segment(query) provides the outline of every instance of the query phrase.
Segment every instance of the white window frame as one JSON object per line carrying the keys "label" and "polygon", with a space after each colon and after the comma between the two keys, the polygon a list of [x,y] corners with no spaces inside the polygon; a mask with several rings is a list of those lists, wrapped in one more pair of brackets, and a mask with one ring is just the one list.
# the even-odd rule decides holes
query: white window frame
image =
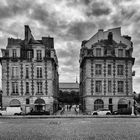
{"label": "white window frame", "polygon": [[43,72],[42,74],[43,70],[41,66],[37,66],[37,78],[42,78],[43,76]]}
{"label": "white window frame", "polygon": [[36,55],[37,59],[38,60],[42,60],[42,50],[36,50],[37,57]]}
{"label": "white window frame", "polygon": [[18,67],[16,66],[12,66],[12,78],[17,78],[18,76]]}
{"label": "white window frame", "polygon": [[43,83],[41,82],[37,82],[37,93],[39,94],[43,93],[42,92]]}
{"label": "white window frame", "polygon": [[95,75],[102,75],[102,64],[95,64]]}
{"label": "white window frame", "polygon": [[101,93],[102,91],[102,81],[101,80],[97,80],[95,83],[95,92],[97,93]]}
{"label": "white window frame", "polygon": [[117,65],[117,75],[121,75],[120,76],[124,75],[124,65]]}
{"label": "white window frame", "polygon": [[118,49],[118,57],[123,57],[123,49]]}
{"label": "white window frame", "polygon": [[18,92],[18,82],[12,82],[12,92],[13,94],[17,94]]}
{"label": "white window frame", "polygon": [[103,50],[100,48],[96,48],[96,56],[99,57],[101,56],[101,52]]}
{"label": "white window frame", "polygon": [[118,81],[117,85],[118,83],[118,93],[120,93],[124,92],[124,81]]}
{"label": "white window frame", "polygon": [[15,58],[17,57],[17,50],[16,49],[12,49],[12,57]]}

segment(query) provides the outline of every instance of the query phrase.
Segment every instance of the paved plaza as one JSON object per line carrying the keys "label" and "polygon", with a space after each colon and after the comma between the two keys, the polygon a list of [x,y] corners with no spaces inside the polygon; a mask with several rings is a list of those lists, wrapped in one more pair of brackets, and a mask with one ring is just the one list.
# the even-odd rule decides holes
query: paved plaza
{"label": "paved plaza", "polygon": [[0,140],[139,140],[140,138],[140,118],[39,118],[33,118],[31,119],[27,118],[21,119],[23,118],[13,119],[2,119],[1,117],[0,122]]}

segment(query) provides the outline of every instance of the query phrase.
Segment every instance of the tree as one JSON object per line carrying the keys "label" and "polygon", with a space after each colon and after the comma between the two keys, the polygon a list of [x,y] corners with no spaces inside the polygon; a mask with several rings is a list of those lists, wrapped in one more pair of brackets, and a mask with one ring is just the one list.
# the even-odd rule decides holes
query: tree
{"label": "tree", "polygon": [[67,104],[79,104],[79,92],[71,91],[72,92],[65,91],[61,91],[60,89],[59,94],[59,99],[58,97],[59,102]]}

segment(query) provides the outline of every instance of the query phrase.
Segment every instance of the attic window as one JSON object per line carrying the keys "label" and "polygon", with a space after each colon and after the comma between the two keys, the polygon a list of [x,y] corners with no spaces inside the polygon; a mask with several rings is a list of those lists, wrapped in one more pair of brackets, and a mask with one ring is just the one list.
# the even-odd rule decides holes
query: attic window
{"label": "attic window", "polygon": [[118,49],[118,57],[123,57],[123,49]]}
{"label": "attic window", "polygon": [[99,56],[97,57],[101,56],[101,48],[96,48],[96,56]]}
{"label": "attic window", "polygon": [[17,57],[17,52],[15,48],[14,50],[13,48],[12,53],[13,58]]}

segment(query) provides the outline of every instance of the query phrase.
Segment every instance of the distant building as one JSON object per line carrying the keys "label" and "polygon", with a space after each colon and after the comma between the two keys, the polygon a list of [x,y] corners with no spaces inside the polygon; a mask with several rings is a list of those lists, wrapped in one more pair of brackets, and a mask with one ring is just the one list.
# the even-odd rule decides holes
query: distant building
{"label": "distant building", "polygon": [[25,25],[25,40],[10,38],[8,38],[8,43],[6,49],[2,49],[1,66],[2,64],[2,81],[3,101],[3,105],[4,107],[11,106],[20,106],[26,111],[32,109],[37,111],[46,110],[51,112],[49,113],[53,113],[56,109],[57,111],[57,107],[58,101],[57,103],[58,83],[58,62],[56,54],[54,47],[54,43],[53,38],[49,37],[44,37],[43,36],[41,40],[35,40],[28,25]]}
{"label": "distant building", "polygon": [[83,41],[81,46],[80,55],[80,94],[83,111],[87,112],[91,112],[92,110],[96,110],[100,108],[107,108],[111,110],[111,111],[116,110],[122,108],[127,108],[133,104],[132,100],[133,96],[132,94],[133,90],[132,85],[132,67],[134,63],[135,59],[132,56],[133,48],[133,44],[131,41],[131,37],[129,36],[122,36],[121,33],[121,29],[120,27],[118,28],[110,29],[106,31],[104,31],[101,29],[92,37],[88,40]]}
{"label": "distant building", "polygon": [[75,83],[59,83],[59,91],[60,89],[63,93],[64,92],[66,91],[70,93],[72,91],[79,92],[79,83],[77,82]]}

